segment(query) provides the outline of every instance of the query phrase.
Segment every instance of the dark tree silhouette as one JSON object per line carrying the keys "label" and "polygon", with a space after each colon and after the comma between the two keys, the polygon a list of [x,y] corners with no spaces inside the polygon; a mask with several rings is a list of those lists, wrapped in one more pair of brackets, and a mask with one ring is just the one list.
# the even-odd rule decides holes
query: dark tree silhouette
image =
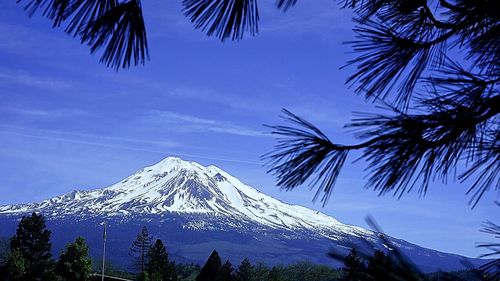
{"label": "dark tree silhouette", "polygon": [[134,257],[136,261],[136,264],[142,273],[145,271],[145,266],[147,262],[147,255],[152,243],[153,237],[149,233],[146,227],[143,226],[140,233],[137,234],[136,240],[134,240],[130,249],[130,255]]}
{"label": "dark tree silhouette", "polygon": [[234,275],[233,272],[234,270],[230,261],[228,259],[222,266],[218,275],[218,279],[217,277],[216,281],[234,281],[236,280]]}
{"label": "dark tree silhouette", "polygon": [[344,281],[360,281],[367,280],[366,274],[366,270],[364,262],[360,256],[355,248],[352,248],[348,255],[344,258],[344,268],[345,274]]}
{"label": "dark tree silhouette", "polygon": [[254,267],[247,258],[245,258],[238,267],[235,274],[236,278],[237,281],[250,281],[252,276],[252,274]]}
{"label": "dark tree silhouette", "polygon": [[177,281],[177,273],[175,268],[175,264],[169,260],[168,254],[165,247],[160,239],[157,239],[153,245],[149,250],[147,256],[147,262],[145,266],[146,271],[152,276],[156,274],[160,276],[162,280]]}
{"label": "dark tree silhouette", "polygon": [[217,280],[217,278],[221,270],[222,266],[221,260],[216,250],[213,250],[213,251],[207,260],[205,264],[201,269],[199,274],[196,278],[196,281],[212,281]]}
{"label": "dark tree silhouette", "polygon": [[46,229],[45,218],[40,214],[32,213],[32,216],[24,216],[19,223],[15,235],[11,238],[10,245],[10,249],[15,257],[13,265],[16,265],[15,274],[22,280],[50,280],[53,267],[53,263],[50,252],[51,248],[50,238],[51,232]]}
{"label": "dark tree silhouette", "polygon": [[367,269],[366,269],[369,276],[370,280],[387,280],[385,281],[397,280],[391,274],[393,270],[392,267],[392,263],[389,257],[387,257],[381,250],[376,250],[373,255],[373,256],[368,258]]}

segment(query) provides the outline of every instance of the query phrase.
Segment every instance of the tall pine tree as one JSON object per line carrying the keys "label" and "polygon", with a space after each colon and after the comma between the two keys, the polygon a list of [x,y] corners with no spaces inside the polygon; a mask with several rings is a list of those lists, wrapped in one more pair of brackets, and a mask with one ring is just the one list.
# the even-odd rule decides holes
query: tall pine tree
{"label": "tall pine tree", "polygon": [[234,281],[235,279],[235,277],[233,273],[233,268],[231,263],[228,259],[221,268],[219,273],[218,276],[217,281]]}
{"label": "tall pine tree", "polygon": [[140,270],[140,272],[145,272],[145,265],[147,261],[147,254],[152,244],[152,237],[149,233],[146,227],[144,225],[141,230],[137,235],[136,240],[134,240],[130,249],[130,255],[134,257],[137,266]]}
{"label": "tall pine tree", "polygon": [[344,280],[347,281],[362,281],[366,280],[366,276],[365,274],[366,270],[363,262],[357,251],[353,248],[349,253],[345,259],[344,262],[345,269],[344,267],[345,276]]}
{"label": "tall pine tree", "polygon": [[[51,245],[50,240],[51,232],[46,229],[45,220],[44,216],[34,213],[30,216],[24,216],[19,223],[15,234],[10,241],[10,246],[12,253],[16,253],[16,263],[10,263],[10,265],[21,264],[17,262],[22,261],[25,268],[22,279],[25,280],[50,280],[52,274],[53,264],[50,251],[51,249]],[[9,268],[11,275],[19,268]]]}
{"label": "tall pine tree", "polygon": [[252,271],[254,267],[246,257],[241,263],[238,268],[236,272],[236,280],[239,281],[250,281],[252,276]]}
{"label": "tall pine tree", "polygon": [[395,280],[391,273],[393,271],[393,267],[390,258],[384,254],[385,253],[379,250],[375,250],[373,257],[368,258],[367,272],[371,280],[384,280],[388,281]]}
{"label": "tall pine tree", "polygon": [[84,281],[88,280],[92,271],[92,261],[89,256],[89,248],[85,242],[84,238],[78,237],[74,243],[68,244],[63,252],[59,258],[56,265],[55,270],[58,275],[64,278],[64,280],[79,281]]}
{"label": "tall pine tree", "polygon": [[177,281],[177,274],[174,263],[169,261],[168,253],[161,239],[157,239],[151,248],[149,249],[147,257],[147,262],[145,266],[146,271],[149,273],[150,279],[155,279],[158,275],[160,278],[160,280]]}
{"label": "tall pine tree", "polygon": [[217,280],[217,278],[221,270],[222,266],[221,260],[216,250],[213,250],[213,251],[203,267],[202,267],[200,272],[198,276],[196,277],[196,281],[213,281]]}

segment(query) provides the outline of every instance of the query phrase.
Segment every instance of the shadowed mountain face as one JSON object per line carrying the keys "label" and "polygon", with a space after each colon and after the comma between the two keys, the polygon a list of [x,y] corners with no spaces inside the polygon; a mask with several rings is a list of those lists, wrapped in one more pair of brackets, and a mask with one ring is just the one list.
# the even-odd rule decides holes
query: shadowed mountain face
{"label": "shadowed mountain face", "polygon": [[[350,246],[367,240],[382,248],[376,233],[362,228],[343,224],[329,216],[300,206],[287,204],[266,195],[247,185],[215,166],[204,167],[197,163],[170,157],[152,166],[144,168],[110,187],[88,191],[74,191],[39,203],[4,206],[0,207],[0,236],[12,236],[19,218],[31,212],[39,212],[44,214],[53,233],[54,248],[58,253],[64,244],[80,236],[86,237],[91,247],[92,255],[99,256],[102,242],[100,222],[106,220],[110,226],[108,234],[110,258],[123,265],[130,265],[128,248],[142,225],[147,226],[151,233],[166,242],[168,250],[179,261],[203,262],[212,249],[216,248],[224,257],[238,263],[245,257],[272,264],[306,260],[325,264],[338,265],[325,254],[332,249],[348,252]],[[461,269],[463,257],[423,248],[402,240],[390,238],[398,247],[425,271]],[[481,261],[470,259],[477,264]]]}

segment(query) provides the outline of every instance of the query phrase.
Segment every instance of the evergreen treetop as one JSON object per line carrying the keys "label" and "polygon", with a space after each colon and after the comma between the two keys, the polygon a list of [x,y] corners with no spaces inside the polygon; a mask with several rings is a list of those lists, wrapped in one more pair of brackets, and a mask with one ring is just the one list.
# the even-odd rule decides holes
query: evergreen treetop
{"label": "evergreen treetop", "polygon": [[168,253],[161,239],[157,239],[151,248],[149,249],[147,257],[147,262],[145,266],[145,270],[149,273],[151,281],[152,280],[158,277],[155,276],[159,276],[160,280],[177,281],[177,274],[174,263],[169,261]]}
{"label": "evergreen treetop", "polygon": [[[51,258],[51,245],[50,240],[51,232],[46,229],[45,218],[40,214],[32,213],[32,216],[24,216],[19,223],[15,234],[10,241],[10,246],[12,253],[16,252],[16,264],[19,265],[22,257],[25,268],[24,280],[48,280],[50,272],[53,268],[53,262]],[[14,268],[8,268],[12,275]],[[11,256],[11,266],[13,260]]]}
{"label": "evergreen treetop", "polygon": [[79,237],[72,243],[68,244],[56,263],[55,272],[65,280],[76,281],[86,281],[89,277],[92,272],[92,261],[89,255],[89,248],[85,242],[84,238]]}
{"label": "evergreen treetop", "polygon": [[147,261],[147,254],[152,244],[153,237],[149,233],[146,227],[144,225],[141,230],[137,235],[136,239],[132,243],[130,250],[130,255],[136,259],[136,266],[140,269],[141,273],[145,271],[145,265]]}
{"label": "evergreen treetop", "polygon": [[221,270],[222,266],[221,260],[217,251],[213,249],[213,251],[207,260],[205,264],[201,269],[199,275],[196,277],[196,281],[212,281],[216,280],[217,277]]}
{"label": "evergreen treetop", "polygon": [[252,276],[252,272],[254,267],[246,257],[241,263],[238,268],[236,272],[236,280],[239,281],[250,281]]}

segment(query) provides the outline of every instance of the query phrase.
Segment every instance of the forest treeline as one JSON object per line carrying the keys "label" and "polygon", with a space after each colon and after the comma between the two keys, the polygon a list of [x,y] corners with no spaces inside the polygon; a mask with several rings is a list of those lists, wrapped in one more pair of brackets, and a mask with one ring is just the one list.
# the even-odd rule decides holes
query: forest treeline
{"label": "forest treeline", "polygon": [[[240,264],[234,265],[228,260],[224,261],[216,250],[212,252],[203,266],[196,264],[177,264],[171,260],[166,247],[161,239],[154,239],[145,226],[141,228],[135,240],[131,241],[130,258],[133,262],[132,268],[122,269],[106,260],[104,274],[132,280],[147,281],[319,281],[369,281],[384,280],[388,281],[411,280],[427,280],[431,281],[444,280],[488,280],[486,276],[480,274],[474,270],[446,273],[436,273],[419,275],[418,270],[413,271],[393,257],[381,251],[376,251],[371,257],[359,253],[353,248],[346,257],[341,258],[344,264],[343,268],[335,268],[325,265],[314,264],[306,261],[285,265],[269,266],[260,262],[252,263],[249,258],[243,259]],[[101,273],[102,260],[93,260],[89,254],[89,248],[83,237],[77,237],[74,242],[68,243],[57,258],[51,256],[51,231],[47,229],[44,216],[34,213],[32,215],[23,217],[19,223],[15,235],[9,239],[0,239],[0,281],[22,281],[31,280],[80,281],[95,280],[90,277]]]}

